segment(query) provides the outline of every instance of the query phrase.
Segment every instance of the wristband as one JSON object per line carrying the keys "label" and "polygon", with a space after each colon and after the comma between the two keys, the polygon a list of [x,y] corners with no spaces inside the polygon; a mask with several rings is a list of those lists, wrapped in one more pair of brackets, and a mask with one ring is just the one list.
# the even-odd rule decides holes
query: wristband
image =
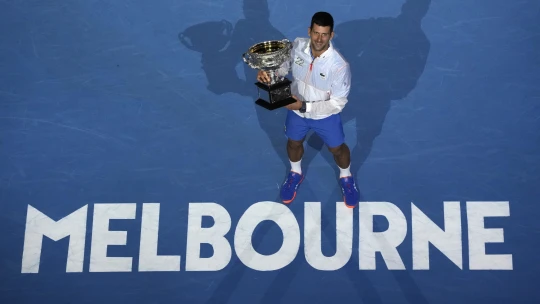
{"label": "wristband", "polygon": [[306,111],[306,102],[304,101],[302,101],[302,105],[300,109],[299,110],[300,113],[305,113]]}

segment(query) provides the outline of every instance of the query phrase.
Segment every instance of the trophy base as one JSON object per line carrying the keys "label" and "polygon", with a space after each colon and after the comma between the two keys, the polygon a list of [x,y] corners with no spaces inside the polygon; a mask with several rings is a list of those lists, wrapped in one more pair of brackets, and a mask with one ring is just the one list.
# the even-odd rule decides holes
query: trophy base
{"label": "trophy base", "polygon": [[280,101],[272,103],[267,102],[267,101],[260,98],[256,100],[256,104],[268,110],[274,110],[285,106],[296,102],[295,98],[290,97]]}
{"label": "trophy base", "polygon": [[296,102],[296,100],[291,95],[291,91],[290,87],[291,81],[285,78],[284,80],[280,82],[275,84],[269,85],[259,82],[255,83],[258,88],[266,92],[268,99],[258,98],[255,103],[260,106],[268,110],[274,110]]}

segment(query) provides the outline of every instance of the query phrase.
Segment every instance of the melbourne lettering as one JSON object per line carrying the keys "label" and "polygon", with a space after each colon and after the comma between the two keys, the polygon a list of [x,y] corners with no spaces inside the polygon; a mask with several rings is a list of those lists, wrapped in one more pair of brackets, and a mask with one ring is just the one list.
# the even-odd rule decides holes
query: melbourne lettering
{"label": "melbourne lettering", "polygon": [[[437,250],[459,269],[464,269],[463,255],[468,254],[468,270],[513,270],[512,254],[486,254],[486,244],[504,242],[504,231],[500,228],[485,228],[486,217],[508,217],[510,213],[508,201],[467,201],[464,208],[456,201],[445,202],[440,206],[444,219],[444,224],[439,226],[414,204],[410,204],[410,224],[400,208],[390,202],[361,202],[357,208],[349,209],[341,202],[336,203],[335,212],[335,253],[329,256],[322,253],[321,242],[323,235],[321,228],[321,202],[305,202],[304,207],[304,224],[300,226],[294,214],[287,205],[266,201],[256,203],[247,208],[238,221],[234,223],[225,207],[216,203],[190,203],[188,209],[185,251],[176,255],[159,255],[157,251],[159,242],[167,241],[158,238],[160,222],[160,203],[146,203],[94,204],[92,222],[88,223],[88,204],[56,221],[31,205],[27,208],[26,225],[22,258],[22,273],[39,273],[44,236],[55,241],[70,237],[66,256],[65,272],[82,272],[86,262],[90,272],[207,271],[220,271],[230,263],[233,253],[247,267],[260,271],[271,271],[283,268],[293,261],[298,254],[304,254],[308,264],[317,270],[328,271],[340,269],[351,260],[353,249],[353,237],[358,237],[358,270],[376,270],[376,254],[381,256],[388,270],[405,270],[405,264],[398,251],[398,246],[403,243],[407,235],[412,235],[412,270],[430,270],[430,250]],[[138,256],[112,257],[107,255],[108,246],[121,246],[126,244],[128,232],[109,230],[110,222],[119,220],[136,221],[140,228]],[[270,255],[256,252],[251,240],[255,229],[262,221],[272,221],[282,230],[281,248]],[[388,223],[388,228],[382,232],[373,229],[375,216],[384,217]],[[201,257],[201,244],[211,245],[214,253],[209,257]],[[359,212],[359,226],[357,231],[353,231],[353,212]],[[209,227],[202,227],[202,217],[213,217],[213,224]],[[85,246],[90,246],[90,258],[85,261]],[[466,238],[468,252],[464,252],[464,234]],[[133,269],[133,261],[138,258],[137,269]],[[234,234],[230,242],[225,236],[230,233]],[[462,223],[462,213],[466,213],[466,223]],[[137,208],[143,209],[137,214]]]}

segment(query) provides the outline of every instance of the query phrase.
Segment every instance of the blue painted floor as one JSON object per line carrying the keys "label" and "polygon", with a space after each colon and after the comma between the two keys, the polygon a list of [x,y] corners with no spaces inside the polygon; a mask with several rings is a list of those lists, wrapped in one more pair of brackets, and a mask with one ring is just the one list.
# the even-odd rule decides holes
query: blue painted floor
{"label": "blue painted floor", "polygon": [[[0,48],[0,303],[408,303],[539,303],[540,205],[540,1],[508,1],[392,0],[382,1],[318,0],[114,1],[4,1],[0,3],[2,38]],[[355,210],[343,210],[335,163],[317,135],[308,137],[302,164],[307,176],[291,206],[279,203],[279,188],[289,167],[283,130],[286,109],[268,111],[256,105],[255,72],[240,59],[251,45],[266,40],[306,36],[312,13],[322,10],[331,12],[336,20],[334,43],[351,65],[353,84],[349,102],[342,115],[347,143],[352,152],[352,169],[362,193],[362,203]],[[345,253],[334,270],[317,270],[304,251],[334,255],[338,238]],[[318,237],[304,234],[307,223],[321,223],[308,217],[311,203],[322,208],[322,240],[309,248]],[[243,251],[251,245],[262,256],[252,259]],[[279,251],[283,255],[272,263],[264,259]],[[203,240],[222,241],[214,248]],[[292,242],[280,251],[284,237]],[[200,251],[200,258],[218,257],[194,263]],[[254,265],[279,269],[255,270]],[[268,218],[283,222],[284,230]],[[255,228],[251,238],[244,228]]]}

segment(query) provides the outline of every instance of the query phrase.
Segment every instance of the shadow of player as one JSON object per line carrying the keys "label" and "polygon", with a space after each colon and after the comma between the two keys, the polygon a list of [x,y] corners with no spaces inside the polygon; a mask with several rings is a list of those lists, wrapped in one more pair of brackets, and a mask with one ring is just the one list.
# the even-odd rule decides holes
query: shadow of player
{"label": "shadow of player", "polygon": [[[380,135],[384,121],[393,101],[402,100],[413,90],[424,70],[430,48],[430,44],[421,27],[421,22],[428,10],[431,0],[408,0],[402,7],[401,14],[395,18],[373,18],[365,20],[355,20],[338,24],[335,29],[336,34],[334,40],[335,45],[350,63],[352,78],[351,90],[348,103],[342,114],[344,125],[354,119],[355,123],[356,142],[351,149],[351,172],[356,175],[370,154],[375,139]],[[312,134],[306,141],[313,150],[308,148],[304,162],[309,170],[309,162],[319,150],[330,165],[339,173],[331,154],[327,152],[322,141],[316,134]]]}
{"label": "shadow of player", "polygon": [[[348,104],[342,114],[344,123],[355,120],[357,143],[351,150],[352,166],[350,171],[356,174],[369,155],[374,141],[380,133],[392,101],[403,99],[413,90],[424,69],[430,46],[429,42],[421,27],[421,21],[428,11],[431,0],[409,0],[403,5],[401,14],[395,18],[377,18],[350,21],[336,25],[334,44],[350,63],[353,81]],[[256,72],[243,63],[241,56],[250,46],[261,41],[286,38],[269,22],[269,11],[266,1],[244,0],[243,7],[245,18],[238,21],[234,27],[228,21],[208,22],[192,26],[181,33],[179,38],[186,47],[201,53],[202,67],[208,79],[208,89],[216,94],[232,92],[255,99],[257,94],[254,84]],[[283,131],[286,109],[268,111],[254,104],[260,125],[272,143],[276,153],[282,159],[286,172],[289,166]],[[263,303],[277,303],[286,294],[289,285],[302,266],[300,254],[289,266],[280,270],[263,297]],[[375,288],[353,262],[358,260],[357,252],[353,251],[350,264],[344,267],[360,299],[368,303],[383,303]],[[234,259],[225,278],[215,289],[208,303],[226,303],[237,288],[246,268],[238,259]],[[406,271],[392,273],[410,303],[428,303]],[[318,136],[312,134],[306,142],[313,149],[306,149],[303,163],[307,174],[312,159],[320,152],[329,164],[338,172],[333,159]],[[335,204],[323,204],[322,217],[322,230],[328,239],[335,239],[335,230],[330,226],[331,220],[327,215],[335,213]],[[267,225],[253,240],[254,247],[261,243],[269,229]],[[337,184],[327,202],[335,202],[341,195]],[[237,75],[236,69],[239,63],[244,65],[244,80]]]}

